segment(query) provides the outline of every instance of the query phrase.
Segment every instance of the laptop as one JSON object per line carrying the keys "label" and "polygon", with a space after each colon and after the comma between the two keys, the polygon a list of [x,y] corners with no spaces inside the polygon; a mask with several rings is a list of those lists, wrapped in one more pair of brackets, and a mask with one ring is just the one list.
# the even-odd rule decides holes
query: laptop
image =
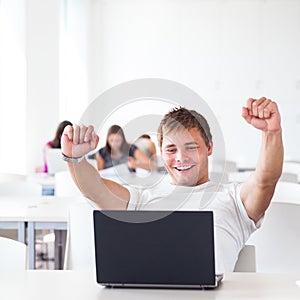
{"label": "laptop", "polygon": [[61,149],[59,148],[54,148],[52,149],[47,149],[46,156],[47,165],[49,174],[55,174],[55,173],[68,170],[68,166],[67,165],[62,159]]}
{"label": "laptop", "polygon": [[179,288],[216,288],[223,276],[215,274],[214,228],[212,211],[177,211],[173,212],[159,211],[100,211],[96,210],[93,212],[94,222],[95,252],[96,264],[96,277],[99,284],[109,287]]}

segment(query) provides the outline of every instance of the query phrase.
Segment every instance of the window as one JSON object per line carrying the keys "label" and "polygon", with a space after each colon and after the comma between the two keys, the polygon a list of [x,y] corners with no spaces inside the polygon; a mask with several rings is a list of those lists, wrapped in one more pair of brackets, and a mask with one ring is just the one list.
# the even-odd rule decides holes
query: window
{"label": "window", "polygon": [[1,142],[0,153],[0,172],[25,173],[26,165],[26,155],[25,151],[26,137],[26,69],[25,44],[25,0],[0,0],[0,138]]}

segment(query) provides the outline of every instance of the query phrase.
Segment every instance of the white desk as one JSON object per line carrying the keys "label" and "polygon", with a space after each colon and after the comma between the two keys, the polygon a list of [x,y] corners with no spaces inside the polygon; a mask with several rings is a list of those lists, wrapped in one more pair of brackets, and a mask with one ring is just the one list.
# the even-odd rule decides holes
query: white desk
{"label": "white desk", "polygon": [[78,300],[86,299],[93,300],[105,299],[106,300],[125,300],[158,299],[175,300],[198,299],[241,300],[246,299],[256,300],[265,299],[273,300],[280,299],[300,299],[300,287],[296,286],[296,281],[300,279],[300,274],[270,274],[248,273],[231,273],[225,274],[222,284],[217,289],[211,290],[187,290],[165,289],[116,289],[104,288],[96,284],[95,275],[90,273],[75,271],[39,271],[33,270],[19,273],[0,273],[0,282],[1,300],[63,300],[67,299]]}
{"label": "white desk", "polygon": [[35,269],[35,230],[40,229],[49,229],[60,230],[67,229],[68,215],[69,207],[74,203],[80,201],[85,201],[83,197],[69,197],[42,196],[38,197],[0,197],[0,228],[13,228],[18,229],[19,240],[22,242],[26,242],[26,225],[28,225],[28,247],[29,269]]}
{"label": "white desk", "polygon": [[35,173],[27,176],[27,181],[32,182],[34,182],[40,184],[42,187],[42,194],[45,195],[53,195],[55,190],[55,176],[47,173]]}

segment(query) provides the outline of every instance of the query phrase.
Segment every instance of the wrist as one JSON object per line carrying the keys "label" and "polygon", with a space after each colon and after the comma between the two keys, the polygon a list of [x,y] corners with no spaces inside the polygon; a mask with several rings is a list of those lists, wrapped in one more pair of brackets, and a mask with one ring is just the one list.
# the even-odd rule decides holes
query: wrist
{"label": "wrist", "polygon": [[69,163],[76,164],[80,163],[84,158],[84,156],[78,157],[71,157],[67,156],[63,153],[61,153],[62,155],[62,159],[67,162]]}

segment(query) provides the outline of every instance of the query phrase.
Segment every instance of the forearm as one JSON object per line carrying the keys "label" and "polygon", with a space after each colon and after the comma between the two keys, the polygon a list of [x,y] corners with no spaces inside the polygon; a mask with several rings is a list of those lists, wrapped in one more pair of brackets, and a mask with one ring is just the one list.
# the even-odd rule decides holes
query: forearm
{"label": "forearm", "polygon": [[97,170],[90,164],[84,158],[80,163],[76,164],[68,163],[69,169],[72,177],[75,183],[80,190],[84,196],[95,202],[102,209],[126,209],[130,196],[129,192],[127,189],[115,182],[102,178]]}
{"label": "forearm", "polygon": [[249,217],[256,222],[262,217],[269,205],[274,193],[277,182],[281,176],[283,163],[283,151],[282,132],[280,124],[281,120],[278,108],[276,103],[269,99],[263,97],[257,100],[250,98],[247,101],[247,107],[243,107],[242,115],[247,122],[262,132],[262,145],[255,172],[246,180],[241,189],[240,195]]}
{"label": "forearm", "polygon": [[260,153],[256,169],[254,176],[258,184],[269,186],[275,185],[279,179],[282,173],[282,171],[284,152],[282,138],[282,131],[281,130],[274,132],[262,132],[262,144]]}

